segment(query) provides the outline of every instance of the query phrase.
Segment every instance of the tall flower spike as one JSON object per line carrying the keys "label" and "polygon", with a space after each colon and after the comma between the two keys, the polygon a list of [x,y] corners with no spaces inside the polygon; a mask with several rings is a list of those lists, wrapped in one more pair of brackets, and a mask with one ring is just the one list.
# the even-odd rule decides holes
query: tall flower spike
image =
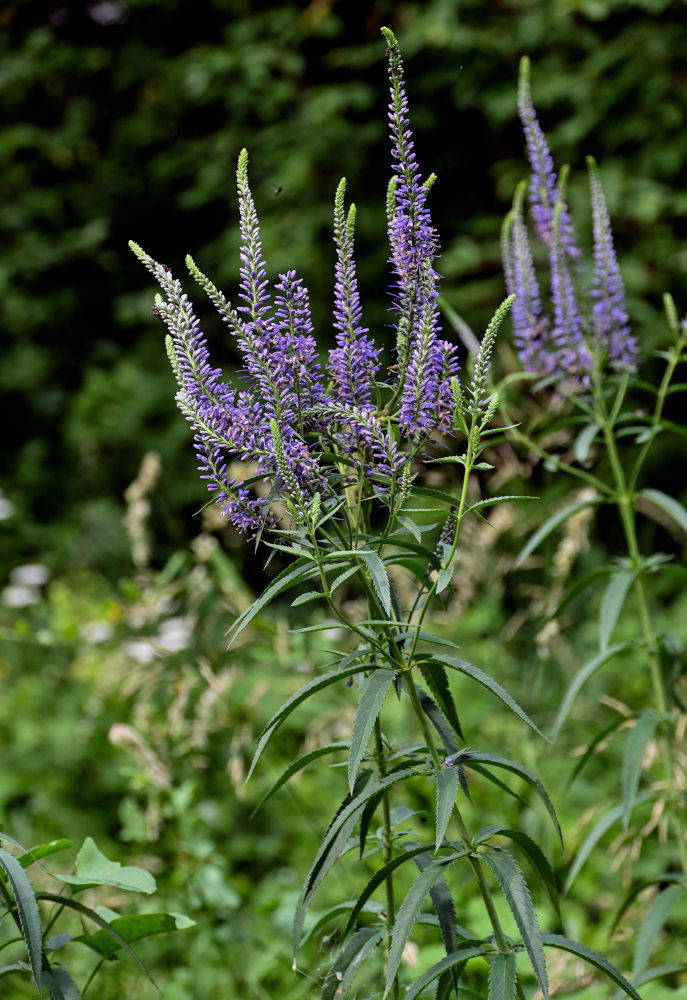
{"label": "tall flower spike", "polygon": [[355,216],[355,206],[351,205],[346,218],[344,203],[346,183],[342,178],[336,191],[334,218],[334,238],[337,248],[337,261],[335,271],[334,327],[337,331],[337,348],[330,351],[330,373],[335,384],[339,398],[345,406],[365,406],[371,404],[375,376],[379,366],[378,358],[379,350],[366,335],[368,330],[362,326],[362,316],[353,251]]}
{"label": "tall flower spike", "polygon": [[595,347],[606,352],[610,366],[616,369],[636,369],[638,357],[637,341],[631,336],[625,304],[625,290],[614,248],[609,216],[601,184],[598,168],[592,157],[587,157],[593,222],[594,244],[594,270],[592,296],[594,300],[592,320],[592,336]]}
{"label": "tall flower spike", "polygon": [[512,307],[512,320],[518,354],[526,371],[543,376],[550,373],[550,360],[547,354],[548,339],[550,323],[547,317],[542,314],[541,296],[532,258],[528,235],[523,216],[522,206],[526,184],[522,182],[516,191],[512,210],[506,218],[502,231],[502,251],[507,292],[516,297]]}
{"label": "tall flower spike", "polygon": [[558,198],[554,212],[552,241],[550,249],[551,293],[554,310],[554,324],[552,338],[555,352],[553,373],[563,378],[584,379],[592,372],[593,362],[583,336],[583,324],[561,230],[561,219],[564,208],[563,196],[567,177],[567,170],[563,168],[558,187]]}
{"label": "tall flower spike", "polygon": [[245,148],[240,151],[237,168],[237,185],[238,189],[241,226],[241,288],[240,297],[246,304],[238,310],[247,315],[250,322],[264,333],[264,318],[269,309],[269,296],[266,290],[267,285],[266,268],[262,253],[258,219],[252,195],[248,183],[247,167],[248,163],[248,154]]}
{"label": "tall flower spike", "polygon": [[[526,56],[521,59],[518,89],[518,111],[525,135],[528,155],[532,172],[530,184],[530,207],[538,235],[547,246],[551,247],[553,236],[553,221],[557,198],[557,180],[552,158],[546,139],[538,121],[532,101],[530,89],[530,62]],[[577,259],[582,253],[577,246],[573,228],[566,205],[562,204],[560,221],[561,243],[567,255]]]}

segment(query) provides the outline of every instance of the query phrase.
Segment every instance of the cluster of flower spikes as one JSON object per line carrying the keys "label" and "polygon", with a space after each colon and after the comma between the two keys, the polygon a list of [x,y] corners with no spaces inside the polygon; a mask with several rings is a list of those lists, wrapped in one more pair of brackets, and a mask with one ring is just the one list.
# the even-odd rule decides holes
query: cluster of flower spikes
{"label": "cluster of flower spikes", "polygon": [[511,311],[517,349],[525,370],[540,376],[567,380],[571,384],[586,385],[596,366],[607,364],[614,370],[635,370],[638,358],[637,342],[631,335],[625,304],[625,291],[614,248],[609,217],[596,164],[591,157],[587,157],[593,222],[594,264],[591,285],[586,287],[580,261],[581,255],[565,200],[566,169],[557,181],[551,154],[533,107],[529,84],[529,61],[523,57],[518,90],[518,111],[524,131],[532,174],[529,186],[529,206],[536,234],[548,250],[552,317],[544,312],[523,212],[524,184],[520,185],[503,229],[502,249],[507,291],[517,296]]}
{"label": "cluster of flower spikes", "polygon": [[[252,533],[269,521],[271,501],[279,497],[289,500],[296,510],[304,510],[315,492],[325,496],[335,491],[337,478],[324,456],[335,453],[376,479],[378,492],[384,493],[391,478],[407,471],[432,434],[450,432],[454,403],[450,380],[459,372],[454,346],[439,338],[437,275],[433,265],[438,246],[426,203],[432,178],[422,183],[416,163],[408,117],[401,58],[394,35],[385,28],[391,87],[390,117],[394,176],[387,200],[393,277],[392,306],[395,317],[397,363],[388,370],[395,375],[388,384],[377,381],[380,353],[363,326],[353,250],[355,205],[345,212],[345,180],[340,183],[335,197],[334,234],[337,254],[333,316],[336,342],[323,373],[314,338],[307,290],[293,270],[281,275],[271,297],[256,209],[248,183],[246,150],[240,153],[237,172],[241,228],[240,303],[235,309],[188,256],[186,264],[231,330],[243,359],[241,392],[228,386],[210,362],[206,342],[190,301],[169,270],[132,242],[130,247],[158,281],[164,295],[157,297],[154,312],[168,325],[167,352],[178,383],[177,404],[191,425],[201,474],[227,519],[241,532]],[[231,462],[247,463],[251,478],[238,481],[230,476]],[[260,497],[250,487],[259,480],[272,480],[272,488]]]}

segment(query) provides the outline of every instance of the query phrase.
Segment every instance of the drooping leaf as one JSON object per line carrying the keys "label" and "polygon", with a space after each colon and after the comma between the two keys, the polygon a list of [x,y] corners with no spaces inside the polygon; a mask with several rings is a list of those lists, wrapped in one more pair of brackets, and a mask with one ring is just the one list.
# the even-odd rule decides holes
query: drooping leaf
{"label": "drooping leaf", "polygon": [[81,994],[76,984],[63,966],[53,964],[50,970],[44,970],[43,975],[43,983],[50,993],[52,1000],[81,1000]]}
{"label": "drooping leaf", "polygon": [[629,641],[616,644],[599,653],[582,666],[573,679],[565,695],[557,716],[552,735],[552,740],[556,739],[568,715],[577,696],[584,685],[595,672],[616,656],[633,648],[634,643]]}
{"label": "drooping leaf", "polygon": [[548,1000],[548,983],[542,937],[537,918],[526,881],[522,872],[512,856],[506,851],[500,848],[492,848],[484,855],[484,859],[494,873],[519,929],[544,1000]]}
{"label": "drooping leaf", "polygon": [[393,929],[387,964],[385,987],[383,997],[387,996],[396,977],[405,947],[425,898],[436,881],[443,877],[448,867],[461,857],[464,857],[466,852],[461,852],[431,862],[420,874],[406,895],[398,911]]}
{"label": "drooping leaf", "polygon": [[348,741],[339,741],[334,743],[318,748],[302,756],[295,761],[284,770],[277,780],[263,796],[251,813],[251,818],[253,818],[266,802],[296,773],[301,770],[314,760],[320,757],[349,747]]}
{"label": "drooping leaf", "polygon": [[496,954],[489,957],[488,1000],[515,1000],[515,994],[517,975],[515,954],[511,952],[507,954]]}
{"label": "drooping leaf", "polygon": [[555,934],[544,934],[542,937],[544,945],[568,952],[576,956],[600,971],[612,982],[633,1000],[642,1000],[639,994],[629,981],[609,962],[603,957],[584,945],[570,940],[563,935]]}
{"label": "drooping leaf", "polygon": [[423,688],[418,686],[417,690],[422,710],[427,716],[437,732],[447,753],[451,755],[457,754],[459,750],[458,744],[454,736],[452,728],[445,716]]}
{"label": "drooping leaf", "polygon": [[302,687],[285,702],[270,720],[262,731],[247,774],[246,781],[250,778],[258,761],[271,737],[295,708],[312,695],[339,681],[359,673],[364,669],[361,664],[357,663],[342,669],[336,670],[315,678]]}
{"label": "drooping leaf", "polygon": [[378,888],[395,869],[420,854],[427,852],[427,845],[421,845],[414,847],[407,847],[404,852],[393,858],[377,871],[368,882],[352,909],[343,936],[347,936],[352,929],[359,914],[364,908],[373,892]]}
{"label": "drooping leaf", "polygon": [[436,836],[435,851],[439,850],[442,844],[455,802],[459,786],[459,776],[458,769],[453,766],[443,766],[436,770]]}
{"label": "drooping leaf", "polygon": [[514,570],[519,568],[527,558],[541,543],[547,537],[569,518],[579,511],[591,506],[605,502],[603,497],[596,496],[589,499],[576,502],[557,512],[546,520],[534,533],[520,552],[513,565]]}
{"label": "drooping leaf", "polygon": [[498,831],[500,836],[508,837],[511,841],[519,846],[537,872],[546,891],[559,917],[560,911],[558,887],[554,873],[546,857],[540,847],[524,831],[502,828]]}
{"label": "drooping leaf", "polygon": [[338,997],[345,997],[354,977],[363,961],[381,942],[384,936],[384,931],[379,928],[360,928],[344,943],[329,969],[322,988],[321,1000],[334,1000]]}
{"label": "drooping leaf", "polygon": [[657,938],[663,927],[671,911],[680,898],[684,897],[686,891],[684,885],[671,885],[660,892],[653,901],[645,918],[639,928],[637,933],[633,961],[633,980],[637,978],[646,968]]}
{"label": "drooping leaf", "polygon": [[470,958],[486,954],[486,946],[481,943],[464,945],[455,952],[436,963],[413,983],[404,993],[404,1000],[414,1000],[421,993],[437,978],[446,970],[458,965],[464,965]]}
{"label": "drooping leaf", "polygon": [[132,947],[107,920],[96,911],[75,899],[47,892],[39,892],[36,897],[41,900],[47,900],[73,910],[92,921],[112,935],[123,949],[130,955],[151,983],[158,989],[157,985],[145,965]]}
{"label": "drooping leaf", "polygon": [[522,709],[501,685],[486,673],[466,661],[451,657],[436,655],[431,658],[443,664],[453,670],[470,677],[497,697],[523,721],[539,735],[546,739],[538,728]]}
{"label": "drooping leaf", "polygon": [[625,600],[628,591],[634,579],[634,574],[629,568],[621,568],[613,573],[605,589],[601,604],[599,627],[600,648],[602,653],[607,651],[609,642]]}
{"label": "drooping leaf", "polygon": [[[453,696],[449,684],[445,666],[437,660],[419,661],[420,671],[439,707],[450,723],[455,733],[459,739],[464,740]],[[422,632],[420,638],[425,638]]]}
{"label": "drooping leaf", "polygon": [[391,670],[376,669],[372,672],[364,683],[355,717],[351,735],[348,774],[349,790],[353,791],[356,775],[376,721],[387,693],[393,683],[395,675]]}
{"label": "drooping leaf", "polygon": [[[443,875],[430,886],[429,892],[441,933],[444,946],[447,955],[451,954],[458,949],[458,927],[453,899],[450,889],[445,877]],[[417,855],[414,860],[421,872],[434,862],[432,856],[428,850],[426,853]],[[457,971],[454,967],[452,971],[452,977],[457,986]]]}
{"label": "drooping leaf", "polygon": [[[617,822],[621,819],[623,811],[622,805],[612,808],[603,814],[587,836],[582,844],[568,873],[564,887],[564,893],[568,892],[578,874],[601,837]],[[655,798],[655,793],[646,793],[635,798],[635,805],[649,801]]]}
{"label": "drooping leaf", "polygon": [[614,932],[624,914],[632,903],[640,893],[650,886],[657,885],[681,882],[683,877],[681,873],[673,872],[674,873],[664,872],[656,875],[649,879],[645,879],[637,881],[630,887],[615,915],[612,923],[610,933]]}
{"label": "drooping leaf", "polygon": [[[319,577],[318,567],[314,565],[311,558],[302,557],[279,574],[253,604],[242,613],[227,633],[230,646],[259,612],[270,603],[270,601],[284,591],[309,579]],[[330,571],[335,567],[329,566]],[[342,563],[342,568],[346,564]]]}
{"label": "drooping leaf", "polygon": [[150,894],[155,891],[156,885],[155,880],[150,873],[141,868],[133,866],[122,867],[120,863],[110,860],[100,852],[92,838],[86,837],[76,859],[76,875],[53,873],[55,877],[72,886],[73,891],[82,891],[90,886],[109,885],[122,889]]}
{"label": "drooping leaf", "polygon": [[522,765],[507,759],[488,754],[477,753],[470,751],[462,757],[467,767],[472,767],[474,762],[497,767],[507,770],[517,775],[529,784],[538,794],[545,806],[552,820],[562,848],[563,844],[562,833],[553,803],[540,779],[532,772]]}
{"label": "drooping leaf", "polygon": [[642,763],[647,746],[652,739],[661,719],[653,710],[647,710],[639,718],[630,733],[623,758],[622,773],[623,828],[627,830],[630,819],[640,778]]}
{"label": "drooping leaf", "polygon": [[4,848],[0,848],[0,865],[6,873],[14,894],[20,925],[27,949],[32,976],[37,989],[40,993],[42,978],[42,931],[40,914],[35,894],[30,879],[17,859]]}
{"label": "drooping leaf", "polygon": [[677,500],[661,491],[649,488],[642,489],[639,495],[645,497],[653,502],[671,516],[684,532],[687,532],[687,511]]}
{"label": "drooping leaf", "polygon": [[391,597],[389,577],[385,566],[382,560],[376,552],[360,550],[358,554],[365,564],[370,574],[377,597],[383,609],[390,618],[391,615]]}

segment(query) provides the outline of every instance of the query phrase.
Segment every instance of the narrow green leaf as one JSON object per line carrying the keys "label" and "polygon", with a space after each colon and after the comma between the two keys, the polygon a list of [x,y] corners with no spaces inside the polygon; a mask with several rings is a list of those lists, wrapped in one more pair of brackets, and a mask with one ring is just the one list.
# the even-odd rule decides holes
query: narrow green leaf
{"label": "narrow green leaf", "polygon": [[554,620],[560,617],[560,615],[574,599],[597,582],[605,578],[613,571],[613,567],[609,566],[600,567],[581,576],[573,582],[565,592],[554,612],[550,615],[548,620]]}
{"label": "narrow green leaf", "polygon": [[641,986],[648,982],[669,976],[674,976],[687,971],[687,965],[680,963],[673,964],[665,964],[653,967],[642,972],[636,979],[636,985]]}
{"label": "narrow green leaf", "polygon": [[436,838],[435,851],[439,850],[442,844],[458,792],[459,784],[459,775],[458,768],[453,766],[443,766],[436,771]]}
{"label": "narrow green leaf", "polygon": [[326,595],[324,593],[317,591],[309,591],[297,597],[291,602],[291,606],[295,607],[312,602],[318,599],[324,599]]}
{"label": "narrow green leaf", "polygon": [[352,929],[359,914],[365,907],[370,897],[374,892],[396,868],[419,855],[427,852],[427,845],[422,845],[405,849],[403,853],[393,858],[373,875],[365,887],[352,909],[342,937],[346,937]]}
{"label": "narrow green leaf", "polygon": [[[316,921],[312,924],[302,938],[301,945],[305,944],[316,936],[323,927],[338,917],[349,913],[355,907],[356,900],[348,900],[331,907],[318,917]],[[384,907],[382,903],[368,903],[362,907],[362,912],[373,914],[378,917],[384,912]],[[342,939],[347,935],[343,934]]]}
{"label": "narrow green leaf", "polygon": [[576,513],[581,510],[604,502],[604,498],[598,496],[587,500],[578,501],[557,512],[545,521],[530,538],[516,559],[512,569],[518,569],[532,552],[557,528]]}
{"label": "narrow green leaf", "polygon": [[81,1000],[81,994],[76,984],[63,966],[57,965],[53,965],[50,970],[44,970],[43,977],[43,984],[48,989],[53,1000]]}
{"label": "narrow green leaf", "polygon": [[612,574],[605,589],[601,604],[599,628],[600,638],[600,649],[602,653],[607,651],[609,642],[625,600],[628,591],[634,579],[634,573],[628,569],[620,569]]}
{"label": "narrow green leaf", "polygon": [[683,531],[687,532],[687,511],[677,500],[661,491],[648,488],[641,490],[639,495],[643,496],[652,501],[672,517],[675,522],[681,527]]}
{"label": "narrow green leaf", "polygon": [[582,465],[586,463],[589,453],[590,448],[600,429],[599,423],[593,422],[586,425],[577,437],[574,448],[575,460]]}
{"label": "narrow green leaf", "polygon": [[[419,662],[420,672],[428,685],[439,707],[449,722],[451,727],[458,738],[464,740],[454,700],[447,677],[445,666],[441,663],[434,660]],[[420,638],[429,639],[424,634],[420,632]]]}
{"label": "narrow green leaf", "polygon": [[103,885],[110,885],[121,889],[149,894],[155,891],[156,885],[155,880],[150,873],[141,868],[133,866],[122,867],[119,862],[111,861],[100,852],[92,838],[86,837],[76,859],[76,875],[53,873],[56,878],[72,886],[74,891],[81,891],[88,887]]}
{"label": "narrow green leaf", "polygon": [[519,846],[536,871],[559,917],[560,913],[558,885],[552,868],[540,847],[524,832],[507,828],[503,828],[498,831],[498,835],[508,837],[511,841]]}
{"label": "narrow green leaf", "polygon": [[422,687],[418,687],[418,693],[420,702],[422,709],[427,716],[437,732],[441,740],[445,750],[450,755],[455,755],[459,753],[459,748],[447,719],[432,699]]}
{"label": "narrow green leaf", "polygon": [[684,896],[686,891],[684,885],[672,885],[662,890],[653,901],[651,906],[637,933],[633,961],[632,978],[636,979],[646,968],[657,938],[663,927],[671,911],[680,898]]}
{"label": "narrow green leaf", "polygon": [[[578,874],[596,845],[606,832],[617,822],[621,819],[624,808],[620,805],[612,808],[602,815],[585,839],[576,856],[574,861],[569,870],[564,887],[564,893],[568,892]],[[644,803],[656,797],[654,793],[647,793],[635,798],[635,805]]]}
{"label": "narrow green leaf", "polygon": [[404,994],[404,1000],[415,1000],[426,988],[430,984],[446,970],[457,965],[463,965],[471,958],[486,954],[486,947],[480,943],[473,945],[466,945],[433,965],[408,988]]}
{"label": "narrow green leaf", "polygon": [[642,763],[647,746],[652,739],[660,720],[658,715],[651,710],[647,710],[639,718],[630,733],[623,759],[622,774],[623,829],[627,829],[630,819],[640,778]]}
{"label": "narrow green leaf", "polygon": [[674,873],[663,872],[657,874],[649,879],[636,881],[629,889],[615,915],[611,926],[610,933],[612,935],[627,909],[640,893],[650,886],[657,885],[681,882],[683,877],[681,873],[673,872]]}
{"label": "narrow green leaf", "polygon": [[405,947],[425,898],[436,881],[444,876],[447,867],[465,854],[460,853],[431,862],[420,874],[408,892],[398,911],[393,929],[387,964],[385,987],[383,997],[387,996],[396,977]]}
{"label": "narrow green leaf", "polygon": [[254,808],[251,814],[251,820],[267,801],[296,773],[314,760],[320,757],[349,747],[349,741],[339,741],[316,749],[300,757],[285,769],[277,780],[263,796],[259,802]]}
{"label": "narrow green leaf", "polygon": [[556,739],[568,715],[577,696],[584,685],[596,671],[618,655],[631,649],[635,645],[631,640],[614,645],[599,653],[581,667],[567,690],[557,716],[552,735],[552,740]]}
{"label": "narrow green leaf", "polygon": [[439,594],[443,592],[448,586],[455,571],[455,566],[449,566],[451,567],[441,569],[437,575],[436,586],[436,593]]}
{"label": "narrow green leaf", "polygon": [[377,553],[361,550],[358,555],[364,562],[370,574],[376,594],[383,609],[390,618],[391,615],[391,596],[389,579],[385,565]]}
{"label": "narrow green leaf", "polygon": [[536,500],[540,499],[539,497],[523,495],[508,495],[504,496],[497,496],[478,501],[472,504],[466,509],[465,513],[471,513],[493,505],[515,501],[532,500]]}
{"label": "narrow green leaf", "polygon": [[619,715],[601,730],[595,734],[582,756],[577,762],[569,780],[568,787],[570,787],[575,779],[579,774],[594,753],[597,747],[606,740],[608,736],[623,725],[628,720],[624,715]]}
{"label": "narrow green leaf", "polygon": [[[429,888],[430,896],[439,925],[445,950],[447,955],[454,953],[458,946],[458,934],[461,929],[457,923],[455,908],[452,895],[445,877],[443,875]],[[433,862],[432,854],[428,851],[415,857],[415,861],[421,872]],[[453,978],[457,984],[457,970],[453,969]],[[462,856],[467,855],[468,850],[457,852]],[[467,934],[462,936],[471,937]]]}
{"label": "narrow green leaf", "polygon": [[520,932],[544,1000],[548,1000],[548,985],[545,958],[543,949],[542,936],[535,911],[524,875],[512,856],[506,851],[500,848],[492,848],[484,855],[484,859],[494,874],[507,901]]}
{"label": "narrow green leaf", "polygon": [[312,695],[339,681],[359,673],[364,669],[362,665],[356,664],[343,669],[334,671],[314,679],[301,688],[284,703],[264,728],[260,736],[246,779],[247,782],[251,776],[258,761],[271,737],[295,708]]}
{"label": "narrow green leaf", "polygon": [[414,768],[405,768],[389,773],[383,780],[372,776],[366,781],[360,794],[356,795],[340,807],[319,848],[305,882],[296,910],[293,929],[294,953],[298,950],[303,923],[314,891],[319,886],[342,853],[349,848],[349,838],[368,801],[397,782],[404,780],[417,774]]}
{"label": "narrow green leaf", "polygon": [[53,841],[35,846],[29,849],[17,858],[20,864],[25,868],[45,857],[68,849],[72,847],[72,841],[67,839],[58,839]]}
{"label": "narrow green leaf", "polygon": [[269,604],[272,599],[291,587],[319,575],[317,566],[312,564],[312,559],[300,558],[291,566],[282,571],[256,601],[242,613],[227,632],[230,646],[240,634],[260,611]]}
{"label": "narrow green leaf", "polygon": [[628,996],[635,1000],[642,1000],[638,992],[613,965],[604,958],[584,945],[570,940],[562,935],[556,934],[543,934],[542,938],[544,945],[568,952],[583,960],[583,961],[599,970]]}
{"label": "narrow green leaf", "polygon": [[394,680],[395,673],[389,670],[377,669],[371,673],[364,683],[361,694],[352,729],[348,767],[348,775],[349,789],[352,793],[357,773],[371,735],[376,720],[379,714],[386,695]]}
{"label": "narrow green leaf", "polygon": [[360,966],[366,957],[380,944],[384,937],[384,931],[377,928],[368,927],[360,929],[345,942],[331,966],[325,979],[321,995],[321,1000],[334,1000],[338,997],[345,997],[352,982]]}
{"label": "narrow green leaf", "polygon": [[40,914],[34,891],[28,876],[18,860],[4,848],[0,848],[0,865],[5,871],[15,897],[20,924],[27,949],[33,980],[39,993],[41,989],[42,957],[42,934]]}
{"label": "narrow green leaf", "polygon": [[488,1000],[515,1000],[515,994],[517,974],[515,958],[515,954],[511,952],[507,954],[496,954],[489,957]]}
{"label": "narrow green leaf", "polygon": [[500,684],[480,669],[465,661],[450,657],[435,655],[431,658],[458,672],[470,677],[483,686],[498,698],[523,721],[539,735],[546,739],[539,729],[523,710]]}

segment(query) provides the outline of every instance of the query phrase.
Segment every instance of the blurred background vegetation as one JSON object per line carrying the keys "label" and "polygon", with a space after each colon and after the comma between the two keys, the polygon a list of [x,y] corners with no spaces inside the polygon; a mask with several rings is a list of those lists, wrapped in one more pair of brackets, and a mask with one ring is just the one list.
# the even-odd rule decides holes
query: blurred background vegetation
{"label": "blurred background vegetation", "polygon": [[[294,266],[310,287],[319,342],[331,342],[332,196],[342,173],[358,209],[358,263],[366,322],[382,341],[387,320],[384,196],[388,177],[387,85],[380,26],[392,26],[402,47],[421,169],[438,173],[431,209],[442,240],[443,295],[478,333],[504,294],[499,252],[499,227],[526,164],[515,104],[520,55],[531,56],[533,96],[557,162],[572,164],[570,198],[579,231],[589,233],[584,155],[593,153],[601,167],[635,328],[647,354],[665,336],[660,296],[670,290],[684,312],[687,265],[687,67],[687,6],[674,0],[391,0],[255,3],[248,0],[104,0],[40,3],[25,0],[0,7],[1,308],[3,336],[0,403],[5,434],[0,520],[3,600],[0,606],[0,742],[0,827],[26,842],[56,836],[99,836],[111,856],[137,855],[157,873],[167,907],[189,913],[200,926],[152,957],[166,965],[168,998],[305,996],[306,981],[290,977],[289,913],[320,828],[306,804],[320,793],[314,773],[248,825],[252,806],[280,765],[243,791],[245,763],[261,721],[322,657],[318,646],[295,644],[278,612],[251,633],[249,645],[226,652],[223,631],[264,580],[252,549],[205,514],[187,427],[176,411],[161,327],[151,314],[153,287],[125,245],[132,238],[183,278],[186,252],[232,297],[237,288],[238,230],[234,173],[238,151],[246,145],[270,275]],[[505,519],[490,535],[477,537],[450,626],[475,658],[502,656],[504,674],[536,717],[552,711],[568,663],[591,635],[579,618],[570,646],[542,631],[550,579],[510,583],[506,568],[527,527]],[[603,950],[616,879],[601,857],[585,876],[574,919],[600,936],[587,942]],[[284,761],[307,739],[341,724],[340,706],[325,706],[323,717],[296,720],[282,737]],[[505,449],[495,487],[533,475],[548,504],[560,502],[561,491]],[[485,700],[469,709],[481,739],[522,743]],[[609,532],[582,528],[574,550],[586,569],[599,564]],[[238,360],[224,328],[202,307],[214,360],[229,367]],[[653,484],[678,497],[686,490],[684,465],[655,464]],[[645,541],[675,552],[685,542],[649,525]],[[684,598],[658,594],[672,622],[687,614]],[[571,829],[585,804],[574,796],[561,807]],[[592,688],[588,708],[598,724],[614,708],[600,706]],[[498,363],[507,370],[514,360],[504,342]],[[146,994],[131,984],[104,996]],[[546,822],[534,811],[537,835]]]}

